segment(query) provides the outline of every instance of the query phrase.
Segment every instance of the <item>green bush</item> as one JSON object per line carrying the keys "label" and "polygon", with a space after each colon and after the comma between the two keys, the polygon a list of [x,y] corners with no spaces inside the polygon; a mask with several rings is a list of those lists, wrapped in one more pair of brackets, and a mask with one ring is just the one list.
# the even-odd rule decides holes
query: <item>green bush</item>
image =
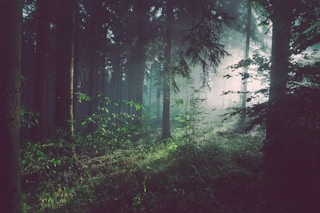
{"label": "green bush", "polygon": [[[111,104],[117,105],[119,103],[111,103],[108,97],[97,96],[99,103],[96,111],[86,118],[81,124],[82,127],[89,129],[89,133],[85,135],[86,145],[86,148],[92,147],[91,152],[93,149],[97,153],[104,153],[106,150],[123,149],[127,148],[132,145],[132,141],[136,140],[140,136],[141,132],[140,128],[136,124],[139,118],[134,114],[130,114],[122,112],[114,113],[110,112]],[[136,110],[142,109],[142,106],[140,104],[130,101],[123,101],[127,106]],[[85,100],[91,100],[86,96]],[[85,145],[85,142],[81,142]]]}

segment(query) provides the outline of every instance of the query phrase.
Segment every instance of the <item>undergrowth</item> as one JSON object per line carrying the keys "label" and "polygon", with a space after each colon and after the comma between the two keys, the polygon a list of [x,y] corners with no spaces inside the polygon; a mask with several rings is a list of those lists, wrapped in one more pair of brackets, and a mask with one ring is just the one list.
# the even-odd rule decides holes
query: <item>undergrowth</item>
{"label": "undergrowth", "polygon": [[[208,141],[196,142],[190,142],[181,137],[172,138],[165,143],[160,143],[153,139],[146,141],[142,139],[133,146],[122,149],[116,149],[97,156],[79,154],[77,160],[74,159],[69,149],[56,142],[48,140],[41,143],[27,145],[23,154],[23,169],[22,182],[24,193],[24,212],[149,212],[259,212],[264,203],[264,196],[262,192],[261,155],[260,151],[261,142],[259,138],[241,135],[234,135],[220,136],[214,135]],[[66,142],[60,137],[60,143]]]}

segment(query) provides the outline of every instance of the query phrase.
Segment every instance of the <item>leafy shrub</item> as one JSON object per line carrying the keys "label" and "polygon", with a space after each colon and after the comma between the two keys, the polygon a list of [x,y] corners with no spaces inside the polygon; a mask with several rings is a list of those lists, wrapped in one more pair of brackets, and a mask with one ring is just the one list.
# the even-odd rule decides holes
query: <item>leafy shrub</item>
{"label": "leafy shrub", "polygon": [[183,140],[186,140],[191,143],[204,140],[208,129],[208,122],[207,118],[208,114],[202,103],[207,99],[201,97],[203,91],[198,89],[192,88],[191,94],[187,94],[185,98],[179,98],[175,99],[175,104],[182,112],[177,114],[175,117],[175,121],[177,122],[179,126],[178,130],[181,134]]}
{"label": "leafy shrub", "polygon": [[[86,148],[92,147],[96,153],[103,153],[105,150],[110,149],[112,150],[122,148],[126,148],[131,145],[131,142],[138,138],[141,132],[139,126],[136,125],[138,118],[135,114],[130,114],[123,112],[113,113],[115,112],[110,112],[111,105],[118,105],[118,103],[111,103],[108,97],[104,97],[99,94],[97,98],[99,103],[96,111],[89,116],[81,123],[82,127],[89,129],[89,133],[85,136],[87,145]],[[123,101],[127,106],[136,110],[140,110],[143,108],[140,104],[130,101]],[[85,101],[90,100],[90,98],[82,94]]]}
{"label": "leafy shrub", "polygon": [[38,125],[39,123],[39,113],[31,111],[24,107],[20,107],[20,111],[21,126],[24,127],[31,128]]}
{"label": "leafy shrub", "polygon": [[38,178],[45,180],[58,178],[59,181],[71,181],[66,176],[61,180],[62,177],[58,177],[61,171],[72,169],[71,168],[74,162],[73,163],[73,158],[72,149],[73,143],[67,140],[64,133],[58,133],[57,138],[49,138],[45,140],[39,141],[28,141],[23,145],[22,150],[22,154],[21,161],[23,170],[22,173],[27,176],[29,176],[33,174],[37,174]]}

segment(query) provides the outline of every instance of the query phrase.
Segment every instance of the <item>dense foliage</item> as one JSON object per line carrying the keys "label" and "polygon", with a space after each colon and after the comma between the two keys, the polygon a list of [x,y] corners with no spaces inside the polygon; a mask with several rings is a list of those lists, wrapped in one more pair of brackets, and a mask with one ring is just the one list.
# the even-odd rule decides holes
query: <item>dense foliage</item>
{"label": "dense foliage", "polygon": [[[9,55],[1,85],[2,99],[0,114],[4,116],[1,130],[8,130],[3,135],[3,161],[8,186],[17,190],[4,190],[11,195],[9,204],[20,203],[18,154],[20,150],[22,198],[24,212],[156,212],[204,212],[279,213],[296,212],[317,212],[320,189],[320,110],[319,106],[320,80],[319,40],[320,36],[320,4],[318,0],[265,0],[197,0],[69,0],[25,0],[21,15],[17,8],[16,20],[11,25],[22,31],[22,38],[6,35],[11,44],[5,51],[17,53]],[[17,0],[11,5],[18,6]]]}
{"label": "dense foliage", "polygon": [[[103,212],[107,211],[118,212],[236,212],[254,212],[263,207],[265,198],[261,166],[262,162],[262,155],[260,151],[262,143],[262,136],[246,135],[248,136],[232,135],[216,136],[213,132],[208,140],[187,142],[185,137],[177,137],[173,138],[165,144],[160,144],[153,138],[143,138],[133,146],[122,149],[117,148],[112,151],[102,155],[89,156],[79,152],[77,163],[72,156],[71,149],[66,147],[61,135],[55,141],[49,140],[33,144],[29,143],[23,154],[24,163],[23,180],[23,187],[25,194],[25,212],[32,212],[36,211],[43,212],[55,211],[70,212]],[[78,142],[77,147],[88,151],[88,145],[84,142]],[[95,145],[91,143],[91,150]]]}

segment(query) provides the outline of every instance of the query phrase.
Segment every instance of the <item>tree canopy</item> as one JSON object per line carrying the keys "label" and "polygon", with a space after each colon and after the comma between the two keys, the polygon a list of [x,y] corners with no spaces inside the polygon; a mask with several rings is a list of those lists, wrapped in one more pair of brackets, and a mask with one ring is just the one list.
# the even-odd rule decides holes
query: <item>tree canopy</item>
{"label": "tree canopy", "polygon": [[[316,0],[197,0],[72,0],[68,1],[38,0],[4,2],[1,24],[5,32],[0,40],[2,47],[0,96],[3,138],[1,160],[6,175],[0,181],[6,188],[3,201],[11,212],[45,212],[51,211],[66,212],[213,212],[317,212],[318,207],[320,156],[319,134],[320,122],[319,100],[320,36],[320,2]],[[22,190],[23,208],[21,204],[20,182]]]}

